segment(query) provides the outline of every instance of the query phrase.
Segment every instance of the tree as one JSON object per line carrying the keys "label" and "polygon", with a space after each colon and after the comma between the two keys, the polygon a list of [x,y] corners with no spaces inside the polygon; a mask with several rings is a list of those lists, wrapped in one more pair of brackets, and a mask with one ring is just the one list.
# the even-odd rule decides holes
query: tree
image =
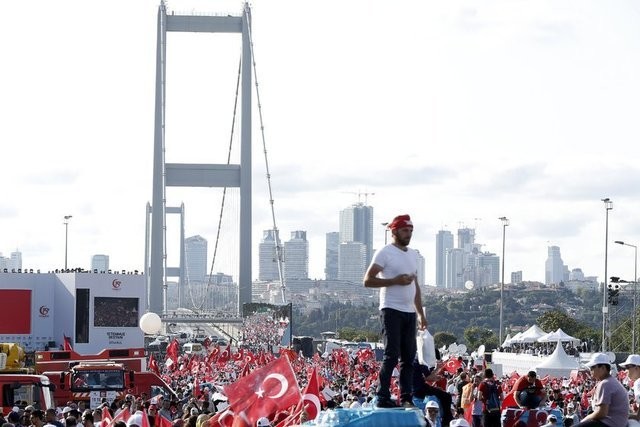
{"label": "tree", "polygon": [[486,328],[474,326],[465,329],[464,334],[465,342],[467,343],[467,347],[469,351],[473,351],[481,345],[485,345],[486,349],[497,348],[498,338],[494,332]]}
{"label": "tree", "polygon": [[562,328],[567,334],[572,335],[578,331],[583,326],[572,317],[571,317],[564,311],[560,309],[555,309],[546,312],[539,316],[536,323],[544,330],[550,332],[555,331],[559,328]]}
{"label": "tree", "polygon": [[451,344],[456,342],[457,340],[456,336],[451,333],[447,332],[437,332],[434,336],[434,343],[436,348],[438,348],[444,346],[448,346]]}

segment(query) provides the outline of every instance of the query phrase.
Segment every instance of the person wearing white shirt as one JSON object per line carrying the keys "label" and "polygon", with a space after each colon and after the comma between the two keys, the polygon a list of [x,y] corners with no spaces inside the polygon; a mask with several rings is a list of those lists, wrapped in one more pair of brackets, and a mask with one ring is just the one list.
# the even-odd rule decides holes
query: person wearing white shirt
{"label": "person wearing white shirt", "polygon": [[627,358],[620,366],[627,371],[629,379],[633,380],[633,388],[634,398],[638,407],[636,414],[630,414],[629,419],[629,427],[636,427],[640,426],[640,355],[636,354],[630,354]]}

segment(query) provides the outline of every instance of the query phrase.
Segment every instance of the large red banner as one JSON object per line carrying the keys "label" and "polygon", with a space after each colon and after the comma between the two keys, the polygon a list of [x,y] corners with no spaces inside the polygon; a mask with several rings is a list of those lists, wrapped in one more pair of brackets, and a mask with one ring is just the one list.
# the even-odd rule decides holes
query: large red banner
{"label": "large red banner", "polygon": [[0,311],[0,334],[31,334],[31,290],[0,290],[0,300],[2,303],[2,308]]}

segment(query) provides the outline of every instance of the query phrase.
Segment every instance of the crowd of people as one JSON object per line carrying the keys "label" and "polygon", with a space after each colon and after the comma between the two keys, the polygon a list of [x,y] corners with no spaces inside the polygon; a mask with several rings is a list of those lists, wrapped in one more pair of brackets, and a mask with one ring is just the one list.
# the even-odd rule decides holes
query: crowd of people
{"label": "crowd of people", "polygon": [[[477,359],[447,354],[433,369],[413,361],[412,402],[423,412],[426,425],[430,427],[480,426],[485,427],[500,426],[507,407],[523,410],[534,409],[547,416],[539,419],[547,426],[625,426],[628,416],[638,419],[638,406],[634,398],[640,391],[640,355],[629,356],[616,375],[607,355],[596,353],[588,365],[590,371],[583,371],[571,377],[552,378],[548,377],[539,378],[534,371],[521,376],[514,373],[497,377],[490,368],[475,364]],[[232,350],[227,357],[207,359],[179,354],[179,365],[160,364],[160,373],[176,392],[175,396],[126,395],[123,399],[104,403],[97,408],[89,408],[86,401],[68,402],[62,407],[42,411],[24,402],[14,408],[0,423],[2,427],[41,426],[72,427],[80,424],[84,427],[210,427],[232,424],[220,421],[219,415],[231,409],[224,387],[237,381],[250,371],[268,366],[275,357],[263,352],[253,353],[249,348]],[[319,402],[323,411],[358,410],[376,410],[379,363],[370,349],[351,351],[336,349],[324,358],[318,352],[310,359],[289,349],[283,349],[279,357],[288,358],[301,391],[307,387],[313,374],[317,373]],[[314,418],[317,412],[307,410],[300,412],[296,420],[282,424],[295,410],[291,408],[277,413],[264,413],[260,425],[295,425]],[[394,369],[390,383],[390,400],[400,408],[402,402],[397,369]],[[492,390],[497,390],[499,404],[490,402]],[[215,354],[218,347],[213,343],[208,349],[209,355]],[[146,416],[146,426],[141,419]]]}
{"label": "crowd of people", "polygon": [[80,423],[85,427],[206,427],[230,426],[257,427],[298,425],[346,410],[364,414],[374,411],[404,410],[418,416],[419,424],[430,427],[563,426],[586,427],[631,427],[640,417],[638,401],[640,394],[640,355],[632,355],[622,364],[618,373],[607,354],[594,353],[586,368],[566,378],[537,377],[537,373],[498,375],[479,358],[455,354],[440,355],[438,351],[429,365],[420,363],[416,353],[416,332],[428,326],[426,313],[422,310],[420,290],[416,272],[416,253],[408,247],[413,231],[413,223],[408,215],[399,215],[389,224],[393,242],[376,252],[364,278],[364,286],[380,289],[380,316],[384,349],[382,359],[378,361],[372,348],[353,350],[338,348],[326,354],[315,353],[311,358],[289,347],[280,347],[278,356],[273,352],[282,341],[284,327],[273,313],[259,313],[245,319],[242,346],[236,348],[205,342],[206,354],[180,354],[179,344],[174,340],[163,353],[154,353],[148,368],[158,373],[177,393],[173,396],[126,396],[122,399],[102,403],[99,408],[86,408],[86,402],[67,402],[66,407],[44,413],[33,407],[15,407],[2,427],[42,426],[71,427]]}

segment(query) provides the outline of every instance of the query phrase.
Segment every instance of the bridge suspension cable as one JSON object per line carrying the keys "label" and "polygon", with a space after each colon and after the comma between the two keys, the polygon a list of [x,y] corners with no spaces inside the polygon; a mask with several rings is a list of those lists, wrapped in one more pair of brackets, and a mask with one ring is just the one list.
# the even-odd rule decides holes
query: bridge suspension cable
{"label": "bridge suspension cable", "polygon": [[251,15],[248,15],[248,33],[251,50],[252,65],[254,74],[257,104],[260,123],[260,128],[264,155],[269,197],[274,235],[276,259],[280,284],[282,303],[286,303],[284,276],[283,273],[283,252],[278,229],[276,222],[274,202],[268,158],[267,151],[261,100],[260,97],[259,86],[252,33]]}
{"label": "bridge suspension cable", "polygon": [[[227,191],[227,187],[223,187],[220,211],[218,219],[217,230],[211,266],[206,287],[204,293],[200,299],[200,305],[196,304],[194,298],[191,284],[187,275],[187,279],[189,294],[194,311],[201,311],[206,301],[206,296],[208,295],[212,282],[213,273],[219,244],[223,216]],[[227,165],[231,164],[231,159],[236,121],[239,96],[239,92],[241,77],[242,63],[240,58],[238,66],[237,78],[233,111],[227,160]],[[187,267],[190,263],[186,263]]]}

